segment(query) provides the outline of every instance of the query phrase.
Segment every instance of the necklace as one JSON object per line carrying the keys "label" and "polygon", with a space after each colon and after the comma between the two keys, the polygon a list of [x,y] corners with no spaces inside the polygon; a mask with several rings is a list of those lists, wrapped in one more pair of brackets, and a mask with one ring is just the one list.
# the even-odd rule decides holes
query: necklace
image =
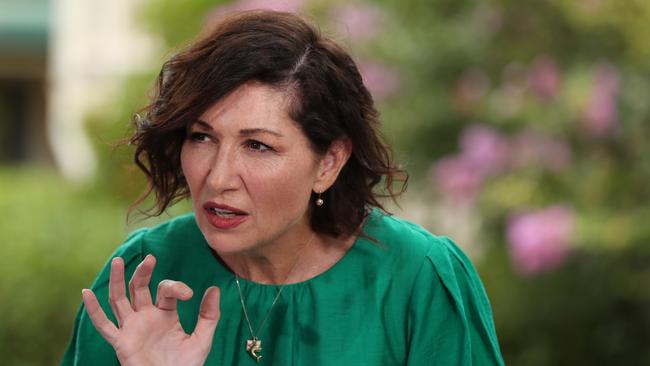
{"label": "necklace", "polygon": [[304,245],[289,271],[286,274],[281,286],[278,288],[277,293],[272,302],[264,318],[258,328],[256,332],[254,331],[248,315],[238,276],[235,272],[235,279],[243,312],[252,338],[246,340],[246,351],[250,353],[253,358],[258,362],[261,360],[262,342],[257,335],[259,335],[263,328],[283,290],[286,285],[287,281],[298,263],[303,251],[312,241],[315,235],[314,233],[309,241]]}

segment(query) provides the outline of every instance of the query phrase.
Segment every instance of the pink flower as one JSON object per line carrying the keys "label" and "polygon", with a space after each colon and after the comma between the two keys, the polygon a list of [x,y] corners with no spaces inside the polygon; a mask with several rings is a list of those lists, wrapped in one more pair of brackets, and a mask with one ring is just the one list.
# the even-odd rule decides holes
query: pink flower
{"label": "pink flower", "polygon": [[619,81],[616,69],[610,63],[602,63],[597,66],[593,88],[585,109],[583,117],[583,125],[587,133],[594,137],[604,137],[612,133],[617,126],[618,119],[617,106],[617,100],[619,88]]}
{"label": "pink flower", "polygon": [[475,124],[468,127],[463,131],[460,140],[461,153],[474,167],[482,176],[489,176],[502,170],[508,165],[509,151],[509,144],[507,138],[496,130],[486,125]]}
{"label": "pink flower", "polygon": [[307,1],[308,0],[239,0],[239,1],[221,6],[210,12],[207,17],[207,23],[212,24],[233,13],[244,11],[260,9],[269,10],[289,12],[298,12],[303,9]]}
{"label": "pink flower", "polygon": [[458,203],[472,203],[478,194],[480,188],[483,181],[483,175],[475,167],[474,163],[465,157],[459,155],[455,156],[449,156],[438,160],[432,168],[431,177],[437,188],[444,197]]}
{"label": "pink flower", "polygon": [[560,73],[554,60],[549,56],[546,55],[536,58],[531,66],[528,75],[528,83],[531,90],[541,101],[546,102],[552,101],[558,93],[561,85]]}
{"label": "pink flower", "polygon": [[364,84],[368,89],[376,100],[383,100],[396,92],[399,87],[399,78],[396,72],[384,64],[374,61],[366,61],[359,64],[360,73],[362,74]]}
{"label": "pink flower", "polygon": [[378,7],[367,4],[360,4],[347,4],[334,7],[331,12],[331,17],[340,34],[347,34],[352,40],[359,41],[366,41],[375,37],[380,31],[382,24],[384,15]]}
{"label": "pink flower", "polygon": [[509,246],[510,255],[514,268],[522,274],[527,275],[550,271],[560,266],[565,260],[569,253],[569,243],[574,231],[574,214],[571,209],[563,205],[557,205],[538,211],[518,214],[511,217],[508,221],[506,234]]}
{"label": "pink flower", "polygon": [[534,165],[539,165],[543,168],[558,172],[563,170],[570,164],[572,153],[569,145],[564,139],[556,138],[546,135],[532,128],[528,128],[520,132],[513,137],[512,145],[512,162],[515,167],[524,167]]}
{"label": "pink flower", "polygon": [[463,131],[460,140],[461,151],[459,155],[449,156],[439,160],[433,167],[432,176],[434,183],[445,197],[457,202],[472,203],[477,196],[485,179],[503,170],[508,164],[509,147],[507,139],[494,129],[484,125],[475,124],[470,126]]}

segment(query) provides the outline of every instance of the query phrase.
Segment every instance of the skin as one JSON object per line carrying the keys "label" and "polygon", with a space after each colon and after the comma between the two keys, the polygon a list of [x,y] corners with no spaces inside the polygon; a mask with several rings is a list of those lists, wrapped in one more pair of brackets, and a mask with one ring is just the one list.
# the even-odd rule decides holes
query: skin
{"label": "skin", "polygon": [[[241,86],[206,110],[195,123],[189,126],[186,140],[181,151],[181,166],[189,187],[198,226],[210,246],[230,269],[239,276],[256,282],[278,284],[304,281],[325,271],[338,261],[354,243],[355,236],[336,238],[314,233],[309,224],[309,200],[312,192],[323,192],[333,184],[351,152],[351,143],[346,139],[334,141],[326,154],[318,155],[311,150],[307,137],[287,113],[290,100],[287,92],[256,82],[250,82]],[[155,264],[155,258],[149,255],[137,268],[129,284],[131,302],[126,298],[124,282],[124,265],[121,258],[114,259],[111,265],[109,289],[109,303],[118,320],[117,326],[107,318],[91,290],[83,289],[82,296],[92,322],[103,337],[113,346],[122,365],[202,365],[207,357],[219,318],[219,288],[210,287],[204,295],[196,328],[191,335],[185,334],[178,320],[176,301],[192,298],[192,290],[184,283],[166,280],[159,283],[158,298],[153,303],[148,287]],[[216,228],[209,223],[203,205],[207,202],[224,204],[244,211],[247,215],[242,224],[230,229]]]}

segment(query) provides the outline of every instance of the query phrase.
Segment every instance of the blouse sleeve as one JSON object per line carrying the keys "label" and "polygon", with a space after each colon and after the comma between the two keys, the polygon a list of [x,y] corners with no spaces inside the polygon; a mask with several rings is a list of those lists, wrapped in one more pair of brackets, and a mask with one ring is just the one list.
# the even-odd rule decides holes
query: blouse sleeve
{"label": "blouse sleeve", "polygon": [[407,365],[456,365],[460,366],[479,365],[504,365],[496,336],[491,309],[483,286],[476,271],[469,260],[449,238],[438,237],[427,255],[412,291],[409,313],[409,351]]}
{"label": "blouse sleeve", "polygon": [[[93,325],[82,302],[76,316],[72,337],[61,363],[61,366],[76,366],[83,365],[106,366],[118,366],[119,362],[112,347],[97,331]],[[125,278],[129,279],[143,258],[142,251],[142,241],[146,228],[132,233],[124,244],[115,251],[96,278],[91,287],[104,311],[110,320],[117,324],[116,319],[108,302],[108,286],[111,260],[115,257],[123,257],[125,265]]]}

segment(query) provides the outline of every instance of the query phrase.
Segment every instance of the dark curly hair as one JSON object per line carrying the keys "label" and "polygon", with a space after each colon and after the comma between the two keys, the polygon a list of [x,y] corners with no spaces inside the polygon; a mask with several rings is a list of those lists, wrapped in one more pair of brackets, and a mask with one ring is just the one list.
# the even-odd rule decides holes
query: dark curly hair
{"label": "dark curly hair", "polygon": [[[377,198],[386,197],[395,198],[405,190],[408,178],[406,172],[393,165],[391,149],[384,143],[379,130],[378,114],[371,97],[353,60],[347,52],[298,16],[289,13],[268,11],[251,11],[232,16],[220,23],[213,30],[167,61],[159,74],[151,103],[134,118],[136,129],[128,143],[135,145],[134,161],[148,178],[148,188],[134,205],[141,203],[151,193],[155,194],[155,205],[147,212],[151,215],[159,215],[175,202],[189,196],[189,190],[181,169],[180,154],[188,126],[213,104],[247,81],[256,81],[275,87],[286,89],[293,96],[289,114],[308,138],[315,153],[324,154],[336,139],[347,137],[352,143],[352,153],[335,182],[322,196],[328,204],[311,210],[311,226],[314,231],[336,237],[357,232],[370,207],[384,208]],[[377,193],[373,190],[383,179],[383,190]],[[402,183],[398,190],[392,189],[396,180]]]}

